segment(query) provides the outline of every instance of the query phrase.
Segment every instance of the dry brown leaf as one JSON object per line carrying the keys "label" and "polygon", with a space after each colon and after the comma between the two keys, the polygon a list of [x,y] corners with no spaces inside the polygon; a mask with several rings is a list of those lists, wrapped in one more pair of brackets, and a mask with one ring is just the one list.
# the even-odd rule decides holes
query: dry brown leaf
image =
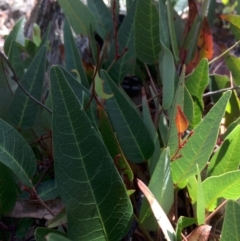
{"label": "dry brown leaf", "polygon": [[207,241],[209,237],[210,233],[212,227],[208,225],[204,224],[205,225],[201,225],[194,229],[189,236],[187,240],[190,241]]}

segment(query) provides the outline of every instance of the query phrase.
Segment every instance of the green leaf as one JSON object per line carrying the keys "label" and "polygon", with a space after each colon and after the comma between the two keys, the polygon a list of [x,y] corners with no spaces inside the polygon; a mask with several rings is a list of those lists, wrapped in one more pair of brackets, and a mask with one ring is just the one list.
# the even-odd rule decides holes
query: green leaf
{"label": "green leaf", "polygon": [[208,176],[217,176],[225,173],[230,171],[237,170],[239,166],[239,162],[240,151],[239,147],[240,139],[240,125],[239,125],[234,128],[234,129],[225,139],[223,143],[211,159],[208,168]]}
{"label": "green leaf", "polygon": [[229,14],[225,15],[222,15],[224,20],[226,20],[235,26],[240,29],[240,16],[238,15]]}
{"label": "green leaf", "polygon": [[[29,129],[33,126],[35,122],[40,108],[39,104],[34,101],[26,95],[19,86],[8,109],[7,118],[8,122],[18,129],[23,130]],[[41,98],[46,65],[46,48],[44,45],[35,57],[21,81],[22,85],[28,93],[36,99],[41,101]]]}
{"label": "green leaf", "polygon": [[228,127],[225,133],[224,132],[224,137],[225,139],[227,135],[231,133],[229,132],[232,132],[234,128],[240,124],[240,116],[237,120],[236,118],[236,121],[232,122]]}
{"label": "green leaf", "polygon": [[50,69],[50,76],[52,89],[53,115],[53,141],[55,168],[56,180],[60,195],[66,207],[67,213],[69,238],[74,241],[79,241],[99,239],[100,240],[120,240],[126,232],[131,220],[132,208],[123,183],[106,148],[98,134],[91,124],[83,109],[82,111],[78,100],[59,67],[55,66]]}
{"label": "green leaf", "polygon": [[198,183],[196,179],[196,176],[191,176],[191,178],[190,176],[188,180],[187,187],[188,193],[191,200],[191,203],[194,204],[197,202],[198,192]]}
{"label": "green leaf", "polygon": [[[56,234],[60,236],[60,234],[62,238],[63,237],[67,238],[67,235],[66,234],[56,230],[52,229],[42,228],[44,227],[38,227],[35,231],[35,235],[36,241],[47,241],[47,238],[46,237],[50,234]],[[53,241],[59,240],[60,239],[57,239]]]}
{"label": "green leaf", "polygon": [[225,212],[225,216],[222,229],[220,241],[227,241],[231,240],[238,241],[240,240],[240,207],[239,203],[235,201],[229,200],[226,205]]}
{"label": "green leaf", "polygon": [[0,162],[0,206],[0,215],[3,215],[11,211],[15,204],[17,196],[17,191],[15,183],[9,169],[5,165]]}
{"label": "green leaf", "polygon": [[32,187],[32,183],[30,179],[32,178],[36,171],[36,163],[34,154],[32,150],[28,144],[18,132],[12,127],[4,121],[0,119],[0,161],[10,169],[20,180],[23,184],[29,187]]}
{"label": "green leaf", "polygon": [[[236,91],[233,91],[227,106],[226,109],[225,122],[225,126],[228,127],[228,125],[238,118],[240,114]],[[215,91],[226,88],[231,87],[231,83],[228,77],[226,76],[218,75],[215,75],[211,76],[211,91]],[[221,97],[222,93],[220,93],[212,96],[213,101],[215,102]]]}
{"label": "green leaf", "polygon": [[10,49],[11,43],[13,40],[19,43],[23,46],[24,46],[25,39],[24,36],[24,28],[25,18],[23,17],[18,20],[10,33],[6,38],[4,42],[4,51],[7,56],[9,55],[9,51]]}
{"label": "green leaf", "polygon": [[[120,84],[123,80],[125,76],[134,74],[135,66],[135,62],[136,56],[134,42],[134,20],[136,8],[137,1],[135,1],[131,6],[131,8],[128,13],[120,27],[117,34],[118,48],[118,53],[116,53],[115,41],[111,46],[108,59],[110,60],[107,62],[108,68],[108,73],[111,78],[116,84]],[[116,56],[116,54],[119,55],[119,56]],[[121,56],[120,58],[118,57]]]}
{"label": "green leaf", "polygon": [[50,220],[47,221],[46,226],[49,228],[54,228],[66,223],[67,223],[67,214],[65,206],[61,211]]}
{"label": "green leaf", "polygon": [[205,224],[205,207],[203,191],[201,176],[200,171],[198,165],[197,166],[197,204],[196,202],[197,210],[197,219],[198,225]]}
{"label": "green leaf", "polygon": [[170,50],[162,46],[162,48],[160,52],[159,63],[159,69],[161,77],[163,88],[163,101],[162,106],[164,110],[168,110],[172,104],[174,97],[174,91],[175,69],[175,65],[174,61],[173,56]]}
{"label": "green leaf", "polygon": [[91,25],[92,30],[95,30],[95,26],[96,24],[94,15],[90,11],[85,4],[80,1],[72,0],[58,0],[58,2],[63,10],[65,14],[65,15],[69,20],[72,27],[76,34],[81,34],[86,35],[90,32],[89,31]]}
{"label": "green leaf", "polygon": [[45,45],[47,46],[47,50],[51,49],[50,48],[50,45],[48,40],[51,28],[51,23],[49,23],[47,29],[46,29],[44,34],[43,35],[41,42],[38,48],[38,49],[42,49],[40,48]]}
{"label": "green leaf", "polygon": [[158,4],[159,10],[158,8],[159,14],[159,32],[161,33],[160,36],[160,40],[161,44],[165,46],[165,47],[169,49],[170,45],[170,43],[169,28],[165,26],[169,25],[168,24],[167,13],[167,8],[164,0],[159,0],[159,6]]}
{"label": "green leaf", "polygon": [[196,224],[197,222],[197,220],[195,218],[181,217],[178,220],[177,224],[176,233],[177,241],[181,241],[182,239],[182,238],[181,234],[183,229],[193,224]]}
{"label": "green leaf", "polygon": [[190,177],[196,174],[196,164],[198,164],[200,172],[204,168],[211,154],[216,142],[219,128],[221,120],[224,114],[227,103],[231,95],[231,91],[227,91],[221,98],[212,108],[200,124],[194,129],[194,133],[189,139],[185,146],[182,149],[180,158],[171,163],[172,172],[174,183],[177,184],[186,181]]}
{"label": "green leaf", "polygon": [[48,200],[52,200],[56,198],[59,194],[58,192],[56,183],[54,179],[51,179],[40,183],[37,189],[38,196],[44,201]]}
{"label": "green leaf", "polygon": [[107,112],[120,144],[126,158],[130,161],[139,163],[144,161],[151,157],[154,150],[154,145],[146,127],[143,122],[140,116],[134,107],[128,101],[120,90],[111,79],[106,72],[102,69],[101,74],[102,79],[106,81],[104,87],[106,93],[110,94],[114,93],[114,97],[106,100],[106,106]]}
{"label": "green leaf", "polygon": [[71,240],[61,235],[54,233],[48,233],[50,234],[46,235],[46,241],[71,241]]}
{"label": "green leaf", "polygon": [[36,46],[40,46],[41,40],[41,30],[38,24],[34,23],[33,26],[33,33],[32,37],[33,41],[34,42]]}
{"label": "green leaf", "polygon": [[205,201],[205,206],[208,211],[212,211],[216,208],[217,204],[217,200],[220,198],[230,199],[237,200],[240,196],[240,191],[239,187],[240,183],[240,172],[238,169],[237,171],[233,171],[217,176],[213,176],[208,178],[203,182],[203,186]]}
{"label": "green leaf", "polygon": [[143,62],[149,64],[153,64],[157,62],[159,57],[160,48],[159,25],[159,15],[157,7],[153,0],[138,0],[137,3],[136,13],[135,20],[135,45],[137,57]]}
{"label": "green leaf", "polygon": [[187,79],[185,83],[186,87],[190,93],[192,97],[194,104],[194,115],[192,120],[189,120],[192,128],[196,127],[201,121],[204,108],[203,102],[202,100],[202,96],[208,84],[208,62],[206,59],[202,59],[197,67],[194,71]]}
{"label": "green leaf", "polygon": [[235,85],[239,86],[240,84],[239,74],[240,68],[240,58],[232,55],[229,55],[226,60],[226,62],[225,60],[227,66],[230,71],[231,71],[234,82]]}
{"label": "green leaf", "polygon": [[174,15],[173,8],[171,0],[167,0],[167,7],[168,25],[170,38],[171,42],[171,46],[173,53],[176,64],[177,63],[179,62],[179,56],[178,45],[176,35],[176,33],[174,21]]}
{"label": "green leaf", "polygon": [[35,220],[36,219],[30,218],[22,218],[21,220],[20,218],[17,224],[16,231],[16,235],[18,239],[22,240],[26,237],[26,233],[29,231]]}
{"label": "green leaf", "polygon": [[93,0],[87,0],[87,4],[89,8],[95,17],[97,22],[96,29],[97,32],[104,41],[107,37],[112,35],[113,31],[113,23],[111,14],[110,10],[103,1],[104,0],[97,0],[99,1]]}
{"label": "green leaf", "polygon": [[[194,115],[194,103],[192,98],[188,90],[185,85],[184,92],[184,113],[188,121],[191,123],[192,120]],[[188,129],[192,129],[190,125],[188,128]]]}
{"label": "green leaf", "polygon": [[[155,197],[157,201],[158,201],[165,213],[168,213],[173,203],[174,199],[174,191],[172,179],[170,169],[170,162],[169,149],[167,148],[162,151],[162,152],[155,169],[150,180],[148,187]],[[144,227],[148,230],[154,231],[157,229],[158,225],[154,216],[151,210],[151,208],[147,200],[145,198],[141,207],[140,216],[140,220]]]}
{"label": "green leaf", "polygon": [[160,146],[159,137],[155,127],[153,123],[149,108],[148,103],[146,96],[143,96],[142,101],[142,110],[143,120],[145,124],[154,143],[154,150],[153,155],[148,159],[149,173],[151,177],[159,160],[160,155],[161,151],[160,150]]}
{"label": "green leaf", "polygon": [[176,125],[177,105],[178,105],[182,108],[180,109],[184,109],[184,91],[185,85],[184,87],[185,77],[185,70],[183,70],[180,77],[172,106],[170,117],[169,129],[167,141],[167,145],[170,149],[171,156],[173,156],[177,150],[178,146],[178,133]]}
{"label": "green leaf", "polygon": [[[67,81],[78,99],[79,102],[82,110],[85,109],[89,102],[91,98],[91,92],[80,83],[65,69],[61,66],[59,66],[61,70],[64,75],[64,77]],[[93,125],[97,127],[97,119],[96,121],[97,113],[97,109],[95,100],[92,100],[90,104],[90,105],[86,111],[86,113],[88,117],[91,121]]]}
{"label": "green leaf", "polygon": [[167,147],[168,136],[169,130],[168,126],[168,122],[167,118],[163,112],[162,111],[159,118],[159,122],[158,125],[161,139],[163,143],[163,146],[166,147]]}
{"label": "green leaf", "polygon": [[104,92],[103,87],[103,81],[99,76],[97,73],[96,76],[94,80],[95,82],[95,90],[98,96],[102,98],[103,99],[108,99],[114,96],[112,95],[114,94],[109,95]]}
{"label": "green leaf", "polygon": [[88,79],[87,78],[82,62],[80,52],[77,47],[74,39],[72,33],[69,23],[68,19],[65,19],[64,26],[64,41],[65,55],[65,59],[66,69],[71,72],[73,72],[73,70],[75,70],[79,73],[80,77],[80,80],[81,84],[87,88],[89,87]]}
{"label": "green leaf", "polygon": [[[132,181],[134,177],[131,169],[120,147],[111,125],[104,110],[100,107],[98,108],[99,118],[99,128],[105,144],[111,156],[120,172],[126,173],[126,176],[127,174],[129,180]],[[119,157],[117,156],[120,155]]]}
{"label": "green leaf", "polygon": [[16,82],[12,79],[13,74],[9,67],[8,66],[5,60],[0,55],[0,117],[5,120],[6,118],[7,109],[9,104],[12,100],[13,96],[13,94],[16,90],[17,86]]}
{"label": "green leaf", "polygon": [[22,60],[21,54],[19,50],[18,43],[14,41],[12,41],[11,46],[9,52],[9,61],[16,74],[18,79],[21,80],[24,74],[24,66]]}

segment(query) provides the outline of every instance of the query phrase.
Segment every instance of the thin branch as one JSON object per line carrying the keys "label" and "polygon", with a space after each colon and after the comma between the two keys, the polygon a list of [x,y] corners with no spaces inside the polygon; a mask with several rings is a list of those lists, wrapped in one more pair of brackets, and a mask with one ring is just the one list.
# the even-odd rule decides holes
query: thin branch
{"label": "thin branch", "polygon": [[222,57],[237,46],[240,42],[240,40],[238,41],[233,45],[221,54],[210,61],[208,63],[209,65],[216,61]]}
{"label": "thin branch", "polygon": [[213,216],[218,212],[219,212],[221,208],[223,208],[226,204],[228,200],[224,200],[210,215],[206,218],[205,222],[208,223]]}
{"label": "thin branch", "polygon": [[17,76],[14,70],[6,56],[0,51],[0,55],[5,61],[12,72],[13,74],[13,79],[18,85],[25,94],[31,99],[42,107],[50,113],[52,114],[52,110],[51,110],[46,106],[43,104],[29,93],[22,85],[17,77]]}
{"label": "thin branch", "polygon": [[215,91],[210,92],[203,94],[203,97],[209,96],[217,94],[222,93],[229,90],[240,89],[240,86],[234,86],[236,87],[231,87],[222,89]]}

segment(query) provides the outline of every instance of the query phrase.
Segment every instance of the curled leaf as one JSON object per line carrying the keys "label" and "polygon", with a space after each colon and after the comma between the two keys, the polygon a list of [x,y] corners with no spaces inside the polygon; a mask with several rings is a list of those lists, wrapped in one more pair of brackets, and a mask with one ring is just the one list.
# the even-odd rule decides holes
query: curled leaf
{"label": "curled leaf", "polygon": [[177,129],[179,134],[180,134],[184,133],[187,129],[189,125],[189,123],[187,119],[180,106],[181,105],[177,105],[176,123]]}

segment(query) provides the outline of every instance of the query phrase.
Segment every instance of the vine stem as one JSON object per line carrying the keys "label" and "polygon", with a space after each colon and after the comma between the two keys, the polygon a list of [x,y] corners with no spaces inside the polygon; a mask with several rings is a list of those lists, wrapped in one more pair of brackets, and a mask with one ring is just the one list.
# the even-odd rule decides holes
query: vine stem
{"label": "vine stem", "polygon": [[2,52],[3,51],[0,51],[0,55],[4,60],[5,61],[12,72],[13,74],[13,79],[18,85],[25,94],[31,99],[42,107],[50,113],[52,114],[52,110],[51,110],[46,106],[30,94],[23,86],[20,82],[15,72],[15,71],[11,65],[8,59]]}

